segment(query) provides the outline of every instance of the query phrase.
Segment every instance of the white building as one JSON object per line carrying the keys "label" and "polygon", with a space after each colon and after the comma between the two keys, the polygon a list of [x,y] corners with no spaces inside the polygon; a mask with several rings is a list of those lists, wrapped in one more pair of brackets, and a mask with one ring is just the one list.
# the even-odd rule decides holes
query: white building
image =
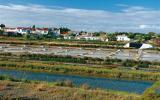
{"label": "white building", "polygon": [[64,39],[69,40],[74,39],[73,36],[64,36]]}
{"label": "white building", "polygon": [[57,36],[61,35],[60,34],[60,29],[54,28],[53,31],[53,33]]}
{"label": "white building", "polygon": [[52,35],[57,36],[61,35],[60,34],[60,29],[56,28],[49,28],[48,31],[49,32],[53,33],[52,34]]}
{"label": "white building", "polygon": [[27,34],[29,32],[35,34],[48,34],[48,28],[35,28],[35,29],[28,27],[18,27],[16,28],[5,28],[5,32],[8,32],[6,33],[10,32],[14,33]]}
{"label": "white building", "polygon": [[5,30],[3,31],[7,32],[18,33],[18,32],[17,28],[5,28]]}
{"label": "white building", "polygon": [[48,28],[36,28],[35,32],[41,34],[48,34]]}
{"label": "white building", "polygon": [[100,40],[100,38],[99,37],[89,36],[88,37],[84,37],[86,41],[87,40]]}
{"label": "white building", "polygon": [[130,41],[130,37],[129,39],[126,35],[119,35],[115,38],[117,38],[117,41]]}
{"label": "white building", "polygon": [[21,27],[17,27],[17,33],[23,34],[27,34],[28,31],[31,31],[31,28]]}

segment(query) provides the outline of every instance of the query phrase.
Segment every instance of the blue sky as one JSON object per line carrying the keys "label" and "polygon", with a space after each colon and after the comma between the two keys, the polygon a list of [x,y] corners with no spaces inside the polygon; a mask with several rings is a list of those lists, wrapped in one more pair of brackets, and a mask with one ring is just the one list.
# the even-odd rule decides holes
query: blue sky
{"label": "blue sky", "polygon": [[9,26],[27,26],[35,24],[40,27],[46,26],[49,27],[53,26],[57,27],[64,26],[71,28],[74,30],[97,31],[107,31],[111,32],[116,31],[126,31],[143,32],[147,32],[151,31],[160,32],[160,0],[0,0],[0,23],[3,23]]}
{"label": "blue sky", "polygon": [[151,8],[155,9],[159,9],[160,3],[160,1],[158,0],[1,0],[0,3],[1,4],[5,4],[9,3],[16,4],[36,4],[48,6],[58,6],[74,8],[85,9],[90,9],[94,10],[98,9],[101,10],[105,10],[116,11],[120,9],[122,7],[118,7],[115,5],[120,4],[125,4],[131,6],[142,6]]}

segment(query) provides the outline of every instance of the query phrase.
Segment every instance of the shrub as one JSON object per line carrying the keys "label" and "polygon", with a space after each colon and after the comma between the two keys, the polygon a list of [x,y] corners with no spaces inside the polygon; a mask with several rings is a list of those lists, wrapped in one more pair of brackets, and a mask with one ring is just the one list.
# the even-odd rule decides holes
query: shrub
{"label": "shrub", "polygon": [[66,80],[65,82],[65,86],[69,87],[73,87],[73,84],[71,80]]}
{"label": "shrub", "polygon": [[85,84],[82,84],[81,88],[82,86],[82,88],[87,90],[91,88],[90,87],[87,83],[83,83]]}

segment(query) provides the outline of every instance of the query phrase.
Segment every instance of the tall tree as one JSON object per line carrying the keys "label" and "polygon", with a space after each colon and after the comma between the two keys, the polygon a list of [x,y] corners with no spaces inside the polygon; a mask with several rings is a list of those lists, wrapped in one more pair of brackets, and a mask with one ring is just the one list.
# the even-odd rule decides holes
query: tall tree
{"label": "tall tree", "polygon": [[70,31],[70,29],[65,27],[61,27],[60,29],[60,33],[63,34],[64,34]]}
{"label": "tall tree", "polygon": [[34,29],[37,27],[34,25],[31,27]]}
{"label": "tall tree", "polygon": [[0,26],[2,30],[3,29],[5,28],[5,24],[1,24]]}

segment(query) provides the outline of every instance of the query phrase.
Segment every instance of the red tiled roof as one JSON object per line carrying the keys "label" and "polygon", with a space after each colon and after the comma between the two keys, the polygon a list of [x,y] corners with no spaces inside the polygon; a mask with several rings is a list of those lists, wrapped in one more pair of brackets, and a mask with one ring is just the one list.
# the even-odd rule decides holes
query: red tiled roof
{"label": "red tiled roof", "polygon": [[33,29],[35,28],[25,27],[18,27],[16,28],[4,28],[7,29],[13,29],[11,30],[15,29],[19,29],[28,30],[36,31],[37,30],[44,31],[48,31],[48,28],[37,28]]}
{"label": "red tiled roof", "polygon": [[17,29],[19,29],[30,30],[32,28],[28,27],[17,27]]}
{"label": "red tiled roof", "polygon": [[13,30],[17,28],[6,28],[4,29],[9,29]]}

